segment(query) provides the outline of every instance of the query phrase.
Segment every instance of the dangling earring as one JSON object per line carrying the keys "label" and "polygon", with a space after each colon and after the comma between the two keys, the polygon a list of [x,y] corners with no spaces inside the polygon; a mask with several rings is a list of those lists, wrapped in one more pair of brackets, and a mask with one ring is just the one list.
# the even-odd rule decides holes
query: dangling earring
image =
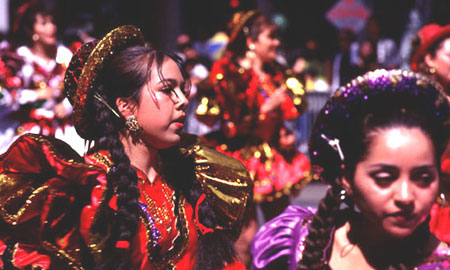
{"label": "dangling earring", "polygon": [[345,189],[342,189],[340,192],[340,196],[339,198],[341,202],[345,201],[346,200],[347,192]]}
{"label": "dangling earring", "polygon": [[38,41],[39,39],[39,35],[37,34],[33,34],[32,37],[33,42],[34,41]]}
{"label": "dangling earring", "polygon": [[438,200],[440,208],[443,208],[446,204],[446,197],[444,193],[440,193],[439,196]]}
{"label": "dangling earring", "polygon": [[135,117],[135,116],[131,115],[126,121],[125,124],[128,130],[132,133],[137,134],[141,129],[141,128],[138,122]]}
{"label": "dangling earring", "polygon": [[256,47],[255,46],[252,42],[249,46],[249,50],[253,51],[253,49],[254,51]]}
{"label": "dangling earring", "polygon": [[430,67],[429,69],[429,73],[432,74],[436,73],[436,69],[434,67]]}

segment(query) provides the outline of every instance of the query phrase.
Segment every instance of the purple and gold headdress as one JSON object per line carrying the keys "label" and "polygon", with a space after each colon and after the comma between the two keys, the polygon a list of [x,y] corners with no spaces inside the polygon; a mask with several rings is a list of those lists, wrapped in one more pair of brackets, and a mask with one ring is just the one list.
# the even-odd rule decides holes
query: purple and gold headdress
{"label": "purple and gold headdress", "polygon": [[379,116],[399,114],[409,112],[419,115],[431,123],[435,123],[441,132],[443,141],[448,139],[450,126],[449,121],[450,108],[448,100],[442,89],[437,83],[418,73],[402,70],[389,70],[379,69],[365,74],[356,78],[346,85],[337,90],[322,109],[317,119],[311,135],[309,151],[313,167],[316,174],[321,175],[325,181],[333,181],[343,173],[342,166],[354,153],[349,150],[355,146],[357,135],[363,135],[362,124],[365,120],[375,115]]}

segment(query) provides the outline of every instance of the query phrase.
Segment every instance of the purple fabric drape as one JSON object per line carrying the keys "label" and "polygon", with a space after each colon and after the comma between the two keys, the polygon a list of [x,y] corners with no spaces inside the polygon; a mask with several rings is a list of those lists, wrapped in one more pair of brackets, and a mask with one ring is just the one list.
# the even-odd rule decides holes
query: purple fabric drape
{"label": "purple fabric drape", "polygon": [[315,211],[313,208],[305,208],[297,206],[288,206],[282,214],[266,223],[260,228],[253,241],[251,249],[253,257],[253,269],[263,269],[271,262],[283,256],[287,256],[289,261],[290,268],[295,269],[297,259],[299,259],[303,250],[303,245],[301,245],[307,235],[310,222]]}

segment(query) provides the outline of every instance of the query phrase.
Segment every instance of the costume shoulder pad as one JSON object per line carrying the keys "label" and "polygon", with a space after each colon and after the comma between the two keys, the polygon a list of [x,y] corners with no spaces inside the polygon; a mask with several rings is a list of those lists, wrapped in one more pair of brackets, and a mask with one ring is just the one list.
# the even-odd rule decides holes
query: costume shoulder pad
{"label": "costume shoulder pad", "polygon": [[201,184],[203,193],[204,193],[216,212],[220,225],[215,229],[233,229],[242,220],[248,205],[252,198],[253,184],[249,174],[245,166],[239,161],[233,158],[209,148],[197,142],[181,149],[184,154],[191,156],[194,162],[194,167],[196,180]]}

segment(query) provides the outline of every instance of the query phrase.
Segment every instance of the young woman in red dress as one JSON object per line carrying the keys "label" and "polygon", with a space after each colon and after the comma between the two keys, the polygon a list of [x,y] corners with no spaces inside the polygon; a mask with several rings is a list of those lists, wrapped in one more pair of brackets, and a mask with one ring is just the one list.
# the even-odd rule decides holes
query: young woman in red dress
{"label": "young woman in red dress", "polygon": [[236,260],[232,243],[240,233],[241,223],[253,187],[246,169],[240,162],[201,145],[196,138],[182,134],[190,82],[177,57],[155,50],[146,44],[140,31],[132,26],[123,26],[113,30],[102,39],[84,44],[72,59],[65,76],[65,93],[73,105],[75,126],[82,138],[95,142],[94,148],[82,159],[64,142],[41,135],[23,135],[0,158],[0,266],[5,269],[243,269],[243,265]]}

